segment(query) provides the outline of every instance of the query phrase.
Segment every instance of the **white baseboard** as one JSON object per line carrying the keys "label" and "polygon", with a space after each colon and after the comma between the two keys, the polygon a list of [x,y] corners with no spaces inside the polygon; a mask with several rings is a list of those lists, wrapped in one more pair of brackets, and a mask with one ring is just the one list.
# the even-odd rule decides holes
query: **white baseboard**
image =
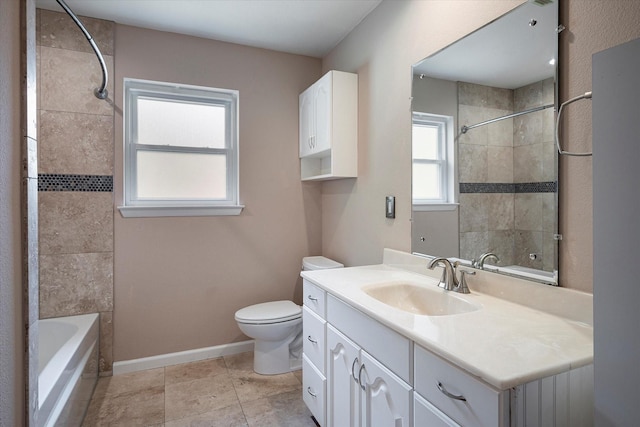
{"label": "white baseboard", "polygon": [[227,344],[216,346],[171,353],[136,359],[116,362],[113,363],[113,375],[116,375],[179,364],[215,358],[251,351],[254,349],[254,340],[240,342]]}

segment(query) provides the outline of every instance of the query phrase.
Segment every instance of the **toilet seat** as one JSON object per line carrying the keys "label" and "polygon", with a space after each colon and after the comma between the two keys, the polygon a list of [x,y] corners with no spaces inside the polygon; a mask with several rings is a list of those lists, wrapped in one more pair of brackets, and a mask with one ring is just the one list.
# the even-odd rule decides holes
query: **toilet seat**
{"label": "toilet seat", "polygon": [[299,319],[302,315],[302,311],[301,307],[291,301],[283,300],[263,303],[252,305],[239,310],[235,314],[235,320],[242,323],[257,324],[268,324],[279,323]]}

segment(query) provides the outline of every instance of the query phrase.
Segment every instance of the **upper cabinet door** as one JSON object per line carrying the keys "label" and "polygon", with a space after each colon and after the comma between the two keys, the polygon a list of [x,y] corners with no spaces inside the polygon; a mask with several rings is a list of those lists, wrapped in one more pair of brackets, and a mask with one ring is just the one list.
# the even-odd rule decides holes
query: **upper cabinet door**
{"label": "upper cabinet door", "polygon": [[314,85],[299,95],[299,135],[300,157],[306,156],[312,153],[313,147],[313,136],[314,110],[313,106],[314,102]]}
{"label": "upper cabinet door", "polygon": [[332,136],[332,104],[333,73],[328,73],[315,84],[316,91],[315,94],[315,137],[313,153],[319,153],[330,149]]}

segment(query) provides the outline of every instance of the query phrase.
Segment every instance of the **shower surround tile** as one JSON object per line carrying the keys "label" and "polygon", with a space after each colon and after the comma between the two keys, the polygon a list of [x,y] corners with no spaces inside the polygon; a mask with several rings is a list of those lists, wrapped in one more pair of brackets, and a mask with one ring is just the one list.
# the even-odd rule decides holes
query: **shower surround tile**
{"label": "shower surround tile", "polygon": [[39,192],[40,232],[40,255],[109,252],[113,252],[113,194],[106,192]]}
{"label": "shower surround tile", "polygon": [[[38,9],[40,16],[40,24],[36,35],[38,44],[43,46],[89,53],[93,54],[93,50],[80,29],[68,15],[63,11],[54,11],[42,9]],[[113,22],[104,20],[91,18],[82,16],[77,16],[91,35],[99,49],[103,55],[114,55],[114,50],[113,35],[115,26]]]}
{"label": "shower surround tile", "polygon": [[39,169],[40,174],[74,174],[97,175],[112,175],[114,151],[113,116],[43,110],[40,112]]}
{"label": "shower surround tile", "polygon": [[489,146],[487,149],[487,181],[495,183],[511,183],[514,181],[513,160],[513,153],[514,151],[512,147],[503,147]]}
{"label": "shower surround tile", "polygon": [[488,179],[488,147],[479,145],[470,145],[461,143],[458,148],[459,160],[460,165],[459,170],[459,182],[476,183],[486,183]]}
{"label": "shower surround tile", "polygon": [[[41,53],[40,57],[41,67],[40,75],[41,79],[41,109],[48,110],[105,115],[113,115],[113,108],[109,103],[95,97],[94,91],[102,82],[102,73],[101,68],[94,54],[41,46]],[[106,63],[109,75],[113,75],[113,56],[105,56],[104,59]],[[113,79],[109,79],[107,91],[113,95]]]}
{"label": "shower surround tile", "polygon": [[[102,83],[102,71],[93,50],[81,31],[62,9],[54,11],[36,9],[37,84],[39,149],[38,186],[40,198],[40,244],[41,249],[40,314],[42,318],[98,312],[100,316],[100,375],[110,375],[113,363],[113,159],[114,154],[113,104],[97,99],[92,92]],[[104,56],[109,74],[113,77],[114,32],[115,24],[109,21],[80,17]],[[116,414],[115,425],[129,421],[118,418],[123,414]],[[106,88],[113,94],[113,79]]]}
{"label": "shower surround tile", "polygon": [[40,255],[40,317],[44,318],[82,314],[113,311],[113,255],[110,251],[106,253],[70,254],[56,255]]}
{"label": "shower surround tile", "polygon": [[542,231],[543,208],[542,197],[542,193],[524,193],[515,195],[515,227],[517,230]]}
{"label": "shower surround tile", "polygon": [[99,372],[103,375],[111,375],[113,368],[113,313],[110,311],[100,313],[99,335],[100,339],[99,342],[100,346],[99,351]]}

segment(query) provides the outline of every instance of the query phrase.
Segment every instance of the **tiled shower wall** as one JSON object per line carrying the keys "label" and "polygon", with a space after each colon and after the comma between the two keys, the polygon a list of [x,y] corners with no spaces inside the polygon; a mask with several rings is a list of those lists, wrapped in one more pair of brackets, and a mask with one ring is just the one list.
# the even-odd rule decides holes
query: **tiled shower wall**
{"label": "tiled shower wall", "polygon": [[[102,76],[98,60],[81,31],[65,13],[37,9],[38,91],[38,176],[39,203],[40,319],[100,312],[100,372],[108,375],[112,369],[113,259],[113,162],[114,152],[113,107],[108,101],[96,99],[92,91],[101,84]],[[113,22],[80,17],[103,54],[111,77],[113,74]],[[110,81],[108,87],[109,94],[113,94],[113,85]]]}
{"label": "tiled shower wall", "polygon": [[[555,265],[556,196],[557,192],[555,147],[553,142],[554,116],[553,108],[543,110],[472,129],[459,137],[460,217],[460,257],[467,259],[477,258],[483,252],[490,251],[500,255],[501,265],[518,265],[552,271]],[[462,82],[458,83],[459,121],[461,125],[470,125],[531,108],[554,103],[554,83],[552,78],[513,90],[489,87]],[[534,254],[536,259],[531,259],[530,254]]]}

